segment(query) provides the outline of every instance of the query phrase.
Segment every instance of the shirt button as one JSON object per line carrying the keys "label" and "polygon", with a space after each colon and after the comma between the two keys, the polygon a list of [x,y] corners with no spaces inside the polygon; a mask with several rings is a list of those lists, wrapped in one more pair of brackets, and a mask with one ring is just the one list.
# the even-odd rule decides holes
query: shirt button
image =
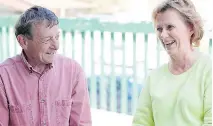
{"label": "shirt button", "polygon": [[41,99],[41,103],[44,103],[45,101],[45,99]]}
{"label": "shirt button", "polygon": [[43,122],[43,126],[46,126],[46,122]]}

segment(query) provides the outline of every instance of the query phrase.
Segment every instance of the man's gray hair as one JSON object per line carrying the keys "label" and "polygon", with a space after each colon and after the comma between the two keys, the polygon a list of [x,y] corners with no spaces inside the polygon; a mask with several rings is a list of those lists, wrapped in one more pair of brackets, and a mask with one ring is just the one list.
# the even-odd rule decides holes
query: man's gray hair
{"label": "man's gray hair", "polygon": [[58,24],[59,23],[58,18],[55,14],[55,13],[48,9],[40,6],[34,6],[30,8],[23,13],[18,20],[15,26],[15,35],[16,37],[21,34],[22,35],[26,36],[29,39],[33,39],[32,32],[32,26],[37,23],[40,23],[44,21],[47,21],[47,27],[51,27]]}

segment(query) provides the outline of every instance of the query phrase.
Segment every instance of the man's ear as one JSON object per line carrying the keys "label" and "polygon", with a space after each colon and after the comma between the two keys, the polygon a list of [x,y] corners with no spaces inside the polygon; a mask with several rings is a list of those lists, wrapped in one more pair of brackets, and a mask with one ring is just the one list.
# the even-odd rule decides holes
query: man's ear
{"label": "man's ear", "polygon": [[26,49],[27,47],[27,43],[28,45],[27,40],[27,38],[23,35],[18,35],[17,38],[17,40],[22,48],[22,49]]}

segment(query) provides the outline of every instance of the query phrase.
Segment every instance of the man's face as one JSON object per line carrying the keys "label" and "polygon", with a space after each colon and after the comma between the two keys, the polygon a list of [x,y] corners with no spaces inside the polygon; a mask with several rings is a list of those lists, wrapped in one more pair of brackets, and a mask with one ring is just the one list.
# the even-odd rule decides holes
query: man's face
{"label": "man's face", "polygon": [[30,60],[37,62],[35,63],[44,64],[49,64],[53,62],[54,56],[56,53],[59,47],[59,30],[58,25],[55,25],[51,27],[46,27],[48,26],[46,21],[42,21],[44,22],[33,25],[32,30],[32,40],[28,39],[27,39],[25,52]]}

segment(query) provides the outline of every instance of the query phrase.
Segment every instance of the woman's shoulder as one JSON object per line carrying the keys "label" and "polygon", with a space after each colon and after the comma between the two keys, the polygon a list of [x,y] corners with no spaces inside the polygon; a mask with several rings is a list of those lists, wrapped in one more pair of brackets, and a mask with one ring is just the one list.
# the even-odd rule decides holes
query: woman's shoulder
{"label": "woman's shoulder", "polygon": [[198,67],[202,67],[202,69],[212,69],[212,59],[211,55],[205,54],[201,54],[200,58],[199,59]]}

